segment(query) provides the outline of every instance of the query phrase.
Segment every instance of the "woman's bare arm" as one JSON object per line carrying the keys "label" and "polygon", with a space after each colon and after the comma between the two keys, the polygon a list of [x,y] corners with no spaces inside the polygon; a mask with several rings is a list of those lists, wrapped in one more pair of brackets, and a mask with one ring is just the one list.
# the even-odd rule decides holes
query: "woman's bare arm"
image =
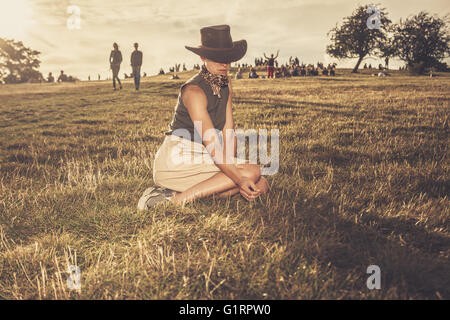
{"label": "woman's bare arm", "polygon": [[[182,92],[182,100],[188,111],[191,118],[192,122],[201,121],[202,125],[201,128],[202,142],[205,146],[216,164],[230,179],[238,185],[243,177],[235,165],[224,160],[226,159],[224,153],[222,159],[215,153],[214,143],[216,143],[220,146],[219,138],[215,130],[211,119],[207,111],[207,100],[206,96],[201,88],[195,85],[187,85]],[[213,129],[208,132],[215,132],[211,135],[205,136],[205,132],[210,129]]]}
{"label": "woman's bare arm", "polygon": [[[237,139],[234,130],[234,122],[232,110],[232,92],[231,79],[229,76],[228,78],[229,96],[226,109],[226,121],[222,132],[224,147],[224,154],[231,153],[229,154],[236,158],[237,148]],[[232,144],[228,145],[228,140]],[[231,148],[231,151],[228,151],[228,148]]]}

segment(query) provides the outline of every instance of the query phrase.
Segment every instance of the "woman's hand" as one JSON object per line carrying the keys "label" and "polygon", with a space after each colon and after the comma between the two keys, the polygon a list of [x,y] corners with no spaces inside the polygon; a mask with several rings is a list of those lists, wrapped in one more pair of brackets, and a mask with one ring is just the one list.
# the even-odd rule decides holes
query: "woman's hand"
{"label": "woman's hand", "polygon": [[243,197],[249,201],[250,201],[257,198],[261,193],[254,183],[250,178],[246,177],[242,177],[238,183],[238,185],[240,188],[239,192],[240,192]]}

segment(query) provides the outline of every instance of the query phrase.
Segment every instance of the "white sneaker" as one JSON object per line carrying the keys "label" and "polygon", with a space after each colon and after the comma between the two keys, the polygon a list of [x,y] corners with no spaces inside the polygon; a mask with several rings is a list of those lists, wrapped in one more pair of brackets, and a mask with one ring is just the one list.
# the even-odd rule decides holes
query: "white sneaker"
{"label": "white sneaker", "polygon": [[141,197],[138,202],[137,206],[138,210],[146,210],[151,208],[156,205],[156,204],[161,202],[168,201],[175,193],[175,191],[165,188],[153,187],[149,187],[151,188],[146,189]]}

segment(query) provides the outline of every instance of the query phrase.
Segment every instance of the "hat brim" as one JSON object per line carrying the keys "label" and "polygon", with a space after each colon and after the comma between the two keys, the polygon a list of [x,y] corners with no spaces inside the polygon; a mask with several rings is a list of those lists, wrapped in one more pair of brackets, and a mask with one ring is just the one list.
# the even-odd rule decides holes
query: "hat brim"
{"label": "hat brim", "polygon": [[232,48],[223,49],[209,48],[202,46],[195,47],[185,46],[185,48],[189,50],[198,55],[213,61],[221,63],[229,63],[234,62],[239,60],[246,54],[247,48],[247,44],[246,40],[240,40],[235,42],[234,40]]}

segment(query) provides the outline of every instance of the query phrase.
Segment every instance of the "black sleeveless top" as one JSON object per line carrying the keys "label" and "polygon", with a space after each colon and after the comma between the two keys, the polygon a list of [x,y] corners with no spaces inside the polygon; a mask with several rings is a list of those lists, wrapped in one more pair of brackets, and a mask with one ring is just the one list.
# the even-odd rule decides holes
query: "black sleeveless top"
{"label": "black sleeveless top", "polygon": [[189,84],[194,84],[200,87],[204,92],[207,98],[207,109],[215,129],[222,130],[225,124],[226,118],[226,108],[229,96],[229,90],[228,86],[222,87],[220,91],[221,98],[214,94],[210,85],[206,83],[202,76],[198,73],[182,85],[178,96],[178,100],[174,110],[175,111],[171,122],[168,126],[169,130],[163,133],[166,135],[172,134],[177,135],[176,129],[187,129],[190,134],[191,141],[194,141],[194,137],[198,135],[197,141],[201,141],[199,134],[194,128],[194,125],[187,110],[182,101],[181,93],[184,87]]}

